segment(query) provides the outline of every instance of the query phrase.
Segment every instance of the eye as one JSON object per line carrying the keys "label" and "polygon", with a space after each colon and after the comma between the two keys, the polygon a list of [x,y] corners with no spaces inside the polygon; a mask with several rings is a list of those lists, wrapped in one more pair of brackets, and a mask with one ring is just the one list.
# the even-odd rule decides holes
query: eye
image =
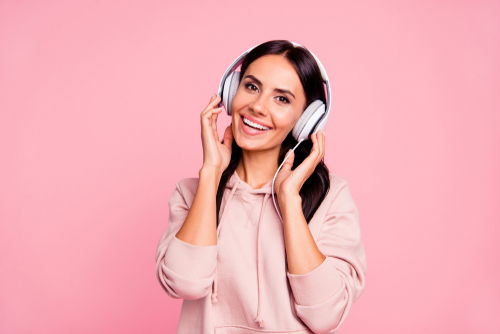
{"label": "eye", "polygon": [[277,98],[282,98],[285,100],[280,100],[280,102],[289,103],[291,102],[284,96],[280,96]]}
{"label": "eye", "polygon": [[[244,86],[247,88],[249,88],[249,86],[257,88],[256,86],[250,83],[249,83]],[[254,90],[252,88],[249,89]]]}

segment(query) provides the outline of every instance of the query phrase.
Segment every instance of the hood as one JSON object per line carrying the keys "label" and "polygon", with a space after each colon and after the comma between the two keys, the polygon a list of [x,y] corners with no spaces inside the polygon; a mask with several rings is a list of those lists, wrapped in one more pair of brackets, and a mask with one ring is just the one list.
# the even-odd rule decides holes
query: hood
{"label": "hood", "polygon": [[[261,308],[262,295],[264,292],[261,254],[261,226],[263,222],[262,218],[268,202],[271,200],[273,178],[262,187],[258,189],[254,189],[240,178],[239,177],[235,170],[226,184],[226,189],[230,189],[230,192],[225,204],[224,208],[221,208],[222,214],[217,230],[217,236],[219,236],[219,232],[224,222],[228,207],[231,205],[231,200],[235,193],[241,194],[243,199],[245,199],[245,194],[254,195],[262,194],[262,201],[260,215],[258,223],[257,244],[257,262],[258,284],[258,305],[257,316],[255,320],[261,328],[265,326],[264,320],[262,314],[262,306]],[[216,266],[213,287],[213,292],[211,297],[212,303],[217,303],[217,268]]]}
{"label": "hood", "polygon": [[229,179],[226,185],[226,188],[231,189],[238,188],[235,190],[239,193],[260,194],[271,194],[272,189],[272,185],[273,179],[269,180],[265,185],[258,189],[254,189],[243,180],[242,181],[235,170],[232,175]]}

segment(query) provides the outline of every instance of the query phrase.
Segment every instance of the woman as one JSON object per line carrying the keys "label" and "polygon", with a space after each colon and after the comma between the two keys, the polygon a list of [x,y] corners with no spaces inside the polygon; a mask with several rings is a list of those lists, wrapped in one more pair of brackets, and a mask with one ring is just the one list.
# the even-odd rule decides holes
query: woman
{"label": "woman", "polygon": [[[169,202],[170,211],[168,227],[160,238],[156,255],[157,278],[170,297],[184,299],[177,333],[335,333],[346,318],[354,301],[358,299],[364,290],[367,265],[360,231],[358,210],[351,196],[347,181],[338,175],[330,173],[323,161],[325,150],[325,134],[320,130],[299,144],[296,153],[291,150],[298,142],[292,135],[292,130],[307,106],[314,100],[326,101],[320,69],[310,52],[287,41],[277,40],[261,44],[252,49],[243,60],[239,84],[231,104],[232,124],[225,129],[223,142],[219,141],[216,125],[221,97],[214,94],[201,114],[203,161],[198,178],[187,178],[178,182]],[[275,173],[287,154],[290,154],[276,177],[274,187],[279,207],[279,212],[270,204]]]}

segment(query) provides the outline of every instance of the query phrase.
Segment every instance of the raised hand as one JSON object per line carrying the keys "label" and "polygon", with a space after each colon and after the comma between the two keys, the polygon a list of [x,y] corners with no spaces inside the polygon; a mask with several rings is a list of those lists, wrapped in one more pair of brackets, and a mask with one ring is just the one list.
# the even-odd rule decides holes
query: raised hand
{"label": "raised hand", "polygon": [[215,108],[220,101],[220,96],[213,94],[209,103],[205,109],[201,112],[201,135],[203,150],[203,167],[208,167],[217,169],[222,173],[227,167],[229,164],[231,156],[233,135],[231,124],[225,129],[224,138],[224,144],[220,142],[217,130],[217,118],[223,107]]}
{"label": "raised hand", "polygon": [[[323,130],[319,130],[318,132],[311,135],[311,139],[313,143],[313,146],[309,156],[299,165],[292,171],[291,169],[293,165],[294,157],[293,151],[284,163],[282,168],[276,177],[275,183],[275,187],[278,199],[278,201],[285,199],[287,195],[291,195],[295,196],[299,194],[300,189],[305,182],[314,171],[316,167],[323,158],[325,154],[325,135]],[[291,150],[284,156],[289,154]]]}

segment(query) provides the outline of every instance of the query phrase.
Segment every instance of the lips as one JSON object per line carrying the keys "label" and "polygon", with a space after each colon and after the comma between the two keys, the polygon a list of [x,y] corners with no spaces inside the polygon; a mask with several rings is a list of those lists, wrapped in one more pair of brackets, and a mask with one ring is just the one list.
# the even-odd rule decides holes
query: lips
{"label": "lips", "polygon": [[270,130],[262,130],[251,127],[247,125],[243,122],[243,115],[240,115],[240,122],[242,129],[246,135],[256,135],[263,134],[269,131]]}
{"label": "lips", "polygon": [[262,123],[262,122],[251,117],[247,115],[242,115],[240,114],[241,117],[243,117],[252,122],[260,125],[267,128],[271,128],[271,126],[269,126],[266,124]]}

